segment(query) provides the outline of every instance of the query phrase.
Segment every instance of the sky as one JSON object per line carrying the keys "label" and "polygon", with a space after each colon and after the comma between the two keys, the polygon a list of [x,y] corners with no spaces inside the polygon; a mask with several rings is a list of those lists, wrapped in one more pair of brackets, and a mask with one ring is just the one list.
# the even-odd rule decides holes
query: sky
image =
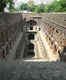
{"label": "sky", "polygon": [[[35,4],[40,4],[42,1],[44,4],[52,2],[54,0],[34,0],[35,2]],[[29,0],[14,0],[15,4],[15,7],[17,7],[21,4],[28,1]]]}

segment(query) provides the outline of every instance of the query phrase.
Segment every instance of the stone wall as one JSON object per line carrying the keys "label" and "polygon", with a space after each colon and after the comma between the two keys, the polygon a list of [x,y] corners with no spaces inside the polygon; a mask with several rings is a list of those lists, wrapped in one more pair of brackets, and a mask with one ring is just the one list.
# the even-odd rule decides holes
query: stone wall
{"label": "stone wall", "polygon": [[[22,41],[23,42],[25,41],[25,37],[23,36],[25,36],[25,32],[23,28],[25,23],[24,19],[25,21],[25,18],[27,22],[30,18],[31,19],[36,20],[34,19],[36,17],[40,17],[42,18],[38,20],[38,18],[36,19],[37,21],[37,26],[39,23],[39,25],[41,29],[46,35],[46,37],[49,43],[50,47],[54,49],[54,51],[58,51],[56,52],[61,53],[66,45],[66,14],[64,13],[60,14],[62,13],[56,13],[58,14],[54,13],[40,14],[29,14],[13,13],[0,13],[0,58],[8,57],[7,56],[7,55],[12,53],[16,53],[16,51],[17,51],[17,55],[19,55],[18,51],[19,52],[21,48],[21,44],[20,46],[19,43],[19,41],[22,45]],[[18,45],[19,45],[18,49],[16,50],[16,49]],[[25,47],[23,46],[22,46],[23,48]],[[25,49],[21,50],[24,51],[24,50]],[[33,18],[31,17],[35,17]]]}
{"label": "stone wall", "polygon": [[[23,34],[23,25],[24,25],[24,21],[23,20],[22,14],[16,13],[16,14],[15,13],[0,13],[0,58],[4,58],[7,57],[7,55],[10,53],[10,51],[14,48],[15,45],[16,45],[16,42],[18,39],[19,38],[20,34]],[[16,47],[15,47],[16,48]],[[16,50],[16,49],[15,50]]]}

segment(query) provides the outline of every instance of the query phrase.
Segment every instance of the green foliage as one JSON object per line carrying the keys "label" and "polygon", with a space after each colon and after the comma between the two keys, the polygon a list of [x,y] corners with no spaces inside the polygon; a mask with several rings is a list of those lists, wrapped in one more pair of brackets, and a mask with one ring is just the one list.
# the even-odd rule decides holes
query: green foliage
{"label": "green foliage", "polygon": [[24,3],[20,6],[20,10],[28,10],[29,8],[28,4]]}
{"label": "green foliage", "polygon": [[4,10],[4,9],[9,2],[10,10],[10,11],[14,10],[13,1],[14,0],[0,0],[0,12],[3,12]]}
{"label": "green foliage", "polygon": [[4,8],[6,5],[7,0],[0,0],[0,12],[4,10]]}
{"label": "green foliage", "polygon": [[34,9],[38,7],[36,5],[32,5],[31,7],[30,5],[28,10],[32,12],[34,12],[36,10]]}
{"label": "green foliage", "polygon": [[[31,12],[38,13],[51,12],[66,12],[66,0],[58,0],[60,1],[54,0],[51,4],[47,5],[42,4],[36,5],[34,4],[34,0],[30,0],[26,3],[22,3],[22,4],[19,9],[20,10],[27,10]],[[13,12],[14,10],[14,5],[13,0],[0,0],[0,12],[3,12],[4,10],[4,9],[9,2],[9,4],[10,8],[9,6],[10,12]]]}
{"label": "green foliage", "polygon": [[62,8],[66,8],[66,0],[62,0],[60,1]]}
{"label": "green foliage", "polygon": [[47,12],[62,12],[66,11],[66,0],[61,0],[59,1],[55,0],[54,2],[47,6],[48,10],[47,8]]}
{"label": "green foliage", "polygon": [[48,9],[46,10],[49,12],[51,12],[56,8],[57,4],[55,0],[53,3],[47,6]]}
{"label": "green foliage", "polygon": [[13,0],[8,0],[10,12],[13,12],[14,10],[14,5]]}
{"label": "green foliage", "polygon": [[22,10],[27,10],[31,12],[40,13],[42,12],[43,13],[45,8],[44,4],[36,5],[32,4],[34,5],[31,5],[31,6],[25,3],[23,3],[20,7],[19,9]]}
{"label": "green foliage", "polygon": [[[31,1],[28,3],[24,3],[20,6],[20,10],[27,10],[35,13],[39,13],[50,12],[66,12],[66,0],[61,0],[57,1],[59,0],[54,0],[51,4],[45,5],[43,4],[35,5],[33,1],[29,0]],[[29,5],[30,2],[32,5]]]}
{"label": "green foliage", "polygon": [[35,8],[35,13],[44,13],[45,12],[45,8],[44,4],[41,4]]}

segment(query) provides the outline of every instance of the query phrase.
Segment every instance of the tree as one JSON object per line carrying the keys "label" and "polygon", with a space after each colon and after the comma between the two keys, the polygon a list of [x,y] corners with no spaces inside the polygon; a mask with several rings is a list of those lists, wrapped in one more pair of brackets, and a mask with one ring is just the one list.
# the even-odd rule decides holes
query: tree
{"label": "tree", "polygon": [[29,11],[34,12],[36,7],[38,6],[34,5],[31,5],[33,6],[29,6]]}
{"label": "tree", "polygon": [[6,8],[6,5],[7,1],[5,0],[0,0],[0,12],[3,12],[4,8],[5,6]]}
{"label": "tree", "polygon": [[54,0],[51,4],[47,6],[47,12],[62,12],[66,11],[66,0],[58,0],[60,1]]}
{"label": "tree", "polygon": [[45,6],[42,2],[39,7],[40,11],[40,13],[44,13],[45,11]]}
{"label": "tree", "polygon": [[62,8],[62,12],[66,11],[66,0],[60,0],[60,3]]}
{"label": "tree", "polygon": [[66,0],[62,0],[60,1],[61,3],[62,8],[66,8]]}
{"label": "tree", "polygon": [[[24,3],[21,4],[19,9],[22,10],[27,10],[33,12],[34,12],[34,11],[36,7],[36,5],[34,5],[32,1],[28,1],[30,2]],[[29,3],[32,3],[30,6]]]}
{"label": "tree", "polygon": [[30,0],[26,3],[23,3],[20,8],[22,10],[27,10],[35,13],[39,13],[50,12],[62,12],[66,11],[66,0],[55,0],[50,4],[44,5],[46,4],[40,3],[42,4],[36,5],[34,4],[34,0]]}
{"label": "tree", "polygon": [[10,13],[11,12],[15,11],[14,10],[14,4],[13,0],[8,0],[9,6]]}
{"label": "tree", "polygon": [[4,9],[9,2],[10,5],[10,9],[13,9],[14,8],[13,4],[13,0],[0,0],[0,12],[3,12],[4,10]]}
{"label": "tree", "polygon": [[47,11],[49,12],[53,12],[58,5],[57,1],[56,0],[54,1],[50,4],[49,3]]}
{"label": "tree", "polygon": [[45,11],[45,5],[43,4],[38,5],[35,9],[35,12],[38,13],[44,13]]}
{"label": "tree", "polygon": [[21,7],[20,5],[20,10],[28,10],[29,8],[28,4],[24,3],[22,3]]}

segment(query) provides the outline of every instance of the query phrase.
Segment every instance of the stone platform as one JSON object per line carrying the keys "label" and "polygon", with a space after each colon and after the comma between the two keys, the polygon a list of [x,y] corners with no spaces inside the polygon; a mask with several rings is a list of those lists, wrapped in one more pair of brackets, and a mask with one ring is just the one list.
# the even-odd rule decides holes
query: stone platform
{"label": "stone platform", "polygon": [[61,62],[36,62],[38,61],[35,62],[31,61],[33,62],[26,61],[28,62],[24,61],[13,62],[15,61],[11,62],[0,62],[0,80],[66,80],[66,63],[61,63],[63,62],[59,63]]}

